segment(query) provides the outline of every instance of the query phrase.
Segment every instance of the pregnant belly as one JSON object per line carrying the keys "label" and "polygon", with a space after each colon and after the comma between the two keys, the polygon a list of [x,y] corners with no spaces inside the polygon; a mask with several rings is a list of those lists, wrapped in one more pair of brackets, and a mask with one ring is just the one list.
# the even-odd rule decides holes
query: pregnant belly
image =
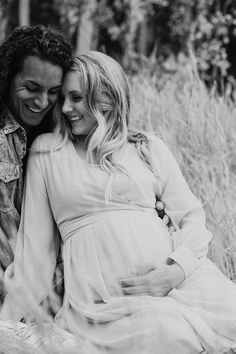
{"label": "pregnant belly", "polygon": [[158,215],[153,213],[137,211],[127,213],[117,212],[102,220],[80,230],[78,234],[68,240],[65,245],[65,257],[70,259],[65,261],[69,278],[74,280],[70,287],[71,295],[74,294],[78,299],[78,291],[86,303],[88,299],[87,291],[91,292],[89,296],[95,301],[101,299],[122,295],[119,283],[119,279],[140,273],[145,266],[155,266],[165,262],[172,251],[172,243],[171,236]]}

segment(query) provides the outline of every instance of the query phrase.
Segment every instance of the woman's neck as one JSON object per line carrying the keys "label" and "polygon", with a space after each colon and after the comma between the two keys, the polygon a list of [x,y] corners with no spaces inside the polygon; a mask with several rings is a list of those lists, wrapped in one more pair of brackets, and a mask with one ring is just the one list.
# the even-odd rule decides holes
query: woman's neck
{"label": "woman's neck", "polygon": [[88,137],[86,136],[75,136],[75,141],[78,146],[80,146],[81,149],[87,150],[88,144]]}
{"label": "woman's neck", "polygon": [[75,139],[74,145],[77,152],[80,156],[82,159],[86,160],[88,145],[87,136],[76,136]]}

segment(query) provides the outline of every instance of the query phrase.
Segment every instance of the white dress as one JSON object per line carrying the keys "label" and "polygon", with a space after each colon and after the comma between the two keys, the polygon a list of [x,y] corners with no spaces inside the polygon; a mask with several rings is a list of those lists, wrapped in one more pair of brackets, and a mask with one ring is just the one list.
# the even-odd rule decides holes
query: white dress
{"label": "white dress", "polygon": [[[87,343],[90,353],[161,354],[225,353],[226,349],[236,347],[236,285],[227,279],[206,256],[211,235],[205,228],[205,215],[199,202],[192,193],[186,183],[174,158],[164,143],[159,138],[150,138],[151,153],[158,176],[154,175],[139,157],[133,144],[128,143],[122,154],[117,155],[120,164],[126,168],[127,174],[116,173],[111,176],[96,165],[89,165],[79,157],[72,142],[68,141],[60,149],[48,152],[49,149],[60,143],[54,134],[45,134],[36,139],[33,149],[41,152],[30,152],[23,204],[23,212],[15,254],[15,260],[6,273],[6,285],[18,293],[31,294],[39,301],[45,298],[51,286],[56,260],[59,241],[59,237],[55,230],[57,224],[63,243],[65,293],[63,305],[55,318],[56,323]],[[185,279],[178,288],[173,289],[166,297],[138,296],[124,296],[118,280],[139,273],[145,265],[158,265],[166,262],[168,257],[173,259],[184,269]],[[176,230],[171,236],[156,212],[155,207],[156,197],[164,202],[166,212],[171,218]],[[9,294],[3,306],[3,313],[7,313],[13,305]]]}

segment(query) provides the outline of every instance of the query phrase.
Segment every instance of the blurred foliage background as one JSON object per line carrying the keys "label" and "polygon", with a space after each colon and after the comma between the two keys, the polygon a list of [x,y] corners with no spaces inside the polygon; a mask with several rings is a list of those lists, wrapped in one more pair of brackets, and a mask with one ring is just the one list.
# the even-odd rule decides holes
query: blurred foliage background
{"label": "blurred foliage background", "polygon": [[119,60],[128,70],[137,71],[148,63],[149,67],[159,71],[159,74],[178,70],[178,63],[189,60],[190,49],[195,55],[200,76],[209,87],[214,82],[221,91],[229,81],[234,85],[236,74],[236,0],[96,0],[0,0],[0,43],[15,26],[40,23],[53,25],[65,33],[68,39],[72,43],[76,54],[92,49],[103,51]]}

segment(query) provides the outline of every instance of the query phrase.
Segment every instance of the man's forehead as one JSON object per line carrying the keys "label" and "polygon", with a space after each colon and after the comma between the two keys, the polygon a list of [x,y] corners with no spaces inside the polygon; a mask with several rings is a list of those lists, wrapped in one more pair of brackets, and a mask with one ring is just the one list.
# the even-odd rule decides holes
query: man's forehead
{"label": "man's forehead", "polygon": [[42,81],[42,82],[46,81],[47,82],[51,81],[52,85],[54,83],[61,84],[61,83],[63,72],[62,68],[59,65],[53,64],[36,56],[29,56],[25,58],[20,76],[23,77],[28,80],[32,80],[32,81],[36,79]]}

